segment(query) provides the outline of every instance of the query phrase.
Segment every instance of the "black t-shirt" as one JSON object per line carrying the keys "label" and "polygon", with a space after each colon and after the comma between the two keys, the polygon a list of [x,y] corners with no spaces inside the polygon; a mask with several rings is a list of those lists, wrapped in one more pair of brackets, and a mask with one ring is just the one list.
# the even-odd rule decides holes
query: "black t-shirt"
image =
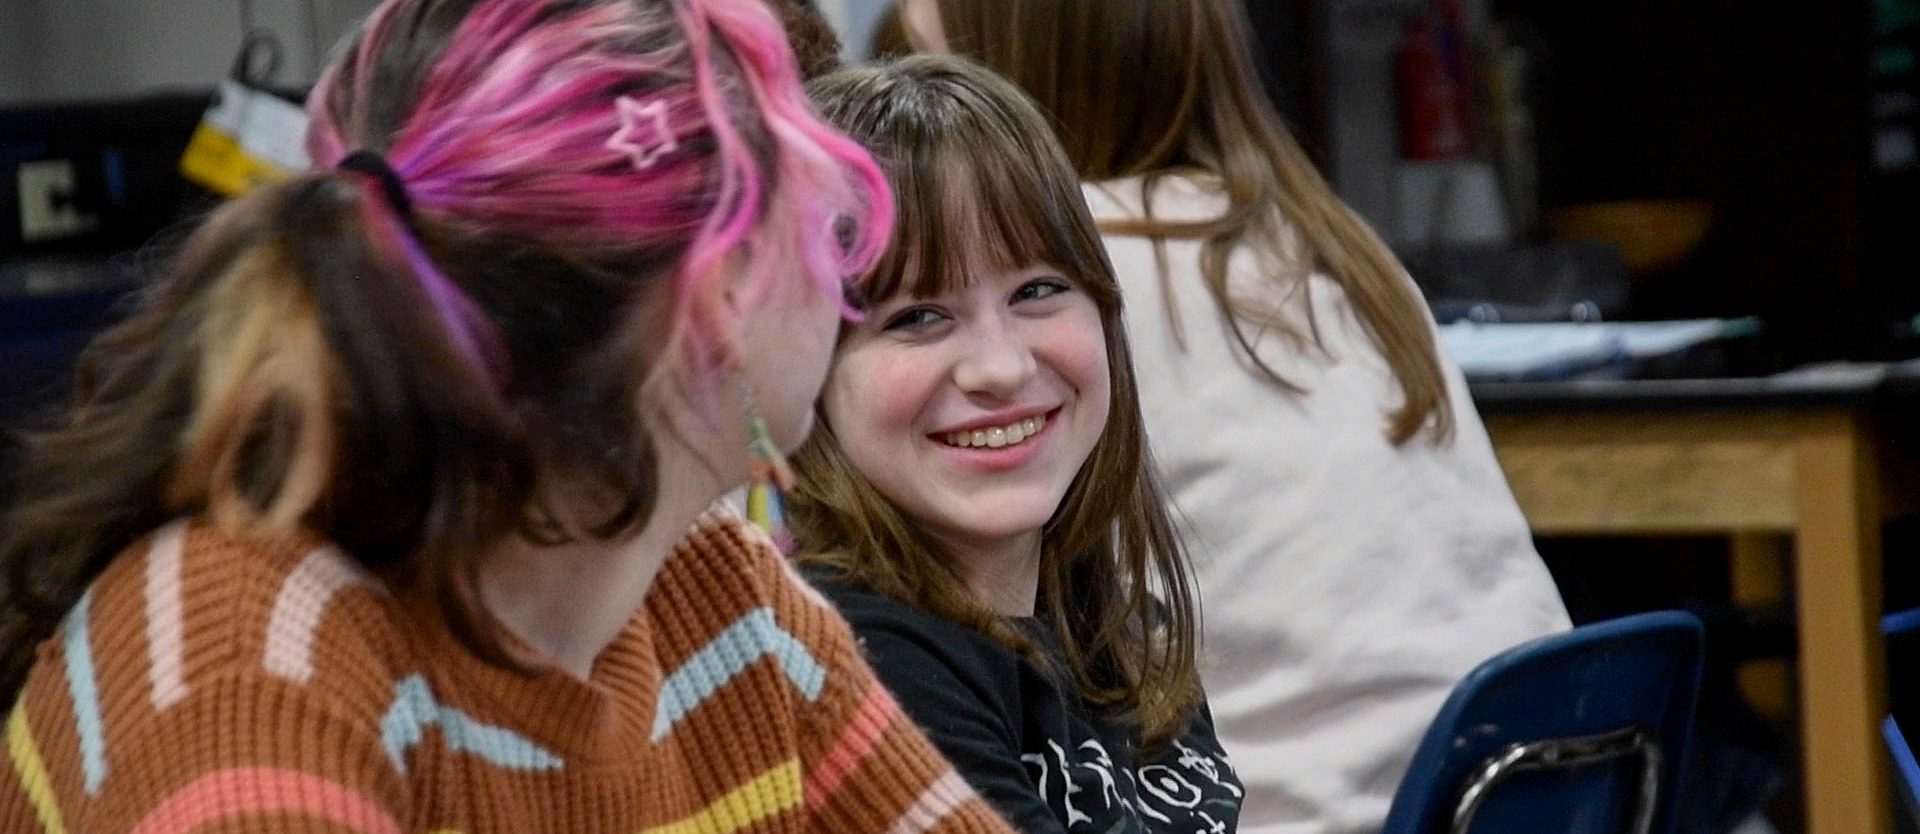
{"label": "black t-shirt", "polygon": [[[831,572],[808,569],[808,578],[837,605],[860,639],[870,663],[907,712],[974,787],[1018,829],[1028,834],[1225,834],[1236,831],[1243,790],[1214,734],[1211,716],[1203,703],[1191,718],[1186,732],[1150,755],[1143,755],[1125,727],[1084,703],[1070,681],[1058,683],[1038,665],[970,628],[836,578]],[[1058,655],[1058,642],[1038,619],[1028,619],[1019,624],[1046,649]]]}

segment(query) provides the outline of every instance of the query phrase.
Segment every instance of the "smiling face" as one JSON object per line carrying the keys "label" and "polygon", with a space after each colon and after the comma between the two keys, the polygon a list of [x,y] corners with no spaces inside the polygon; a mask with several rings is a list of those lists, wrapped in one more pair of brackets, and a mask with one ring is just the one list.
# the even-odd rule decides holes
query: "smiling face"
{"label": "smiling face", "polygon": [[965,285],[926,298],[904,294],[881,303],[844,336],[821,402],[825,417],[847,458],[876,491],[939,540],[959,551],[995,551],[1038,546],[1039,532],[1054,513],[1107,424],[1111,398],[1106,347],[1100,310],[1080,286],[1053,268],[1037,267],[981,270]]}
{"label": "smiling face", "polygon": [[898,210],[892,245],[857,288],[871,303],[863,320],[844,327],[820,406],[822,426],[793,458],[799,482],[787,509],[802,550],[935,608],[962,595],[1005,613],[1032,613],[1047,577],[1111,555],[1116,519],[1154,501],[1142,500],[1146,453],[1126,348],[1118,284],[1080,187],[1044,117],[1007,81],[968,62],[919,55],[871,71],[843,70],[811,87],[823,113],[883,159]]}

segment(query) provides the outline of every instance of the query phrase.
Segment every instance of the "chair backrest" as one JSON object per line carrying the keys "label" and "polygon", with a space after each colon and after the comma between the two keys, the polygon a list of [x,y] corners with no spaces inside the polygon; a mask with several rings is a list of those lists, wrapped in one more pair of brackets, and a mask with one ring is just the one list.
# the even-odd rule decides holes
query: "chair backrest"
{"label": "chair backrest", "polygon": [[1588,625],[1521,644],[1483,662],[1458,683],[1421,742],[1397,793],[1382,834],[1544,831],[1568,834],[1668,833],[1672,830],[1682,762],[1689,742],[1702,667],[1703,628],[1698,618],[1683,612],[1653,612]]}
{"label": "chair backrest", "polygon": [[1912,742],[1913,734],[1920,730],[1920,666],[1914,662],[1920,658],[1920,608],[1884,615],[1881,624],[1886,643],[1887,674],[1889,685],[1889,713],[1882,721],[1882,733],[1888,749],[1897,810],[1903,824],[1898,830],[1920,830],[1920,758],[1916,757]]}

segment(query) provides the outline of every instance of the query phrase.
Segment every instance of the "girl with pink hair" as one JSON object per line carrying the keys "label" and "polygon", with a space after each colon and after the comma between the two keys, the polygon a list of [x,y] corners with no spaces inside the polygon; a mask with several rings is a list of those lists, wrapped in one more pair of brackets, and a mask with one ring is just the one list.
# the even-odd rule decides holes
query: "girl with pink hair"
{"label": "girl with pink hair", "polygon": [[784,474],[781,454],[805,438],[843,310],[842,280],[874,262],[893,223],[888,186],[866,152],[812,115],[775,14],[760,0],[387,0],[323,75],[310,100],[312,173],[262,187],[214,212],[184,245],[170,274],[85,353],[69,410],[31,440],[16,503],[0,519],[0,690],[9,698],[0,831],[674,831],[1005,831],[875,683],[841,619],[791,574],[767,537],[714,501],[756,473]]}

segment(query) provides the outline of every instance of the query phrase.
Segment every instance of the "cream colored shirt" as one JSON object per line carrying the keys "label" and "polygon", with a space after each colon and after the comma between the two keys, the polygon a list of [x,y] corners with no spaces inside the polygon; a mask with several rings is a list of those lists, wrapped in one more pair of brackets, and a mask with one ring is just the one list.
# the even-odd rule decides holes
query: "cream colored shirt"
{"label": "cream colored shirt", "polygon": [[[1378,830],[1415,746],[1455,681],[1479,661],[1513,644],[1570,626],[1557,589],[1538,556],[1456,364],[1442,355],[1457,427],[1452,441],[1435,446],[1425,434],[1397,447],[1383,433],[1401,391],[1338,284],[1320,273],[1303,280],[1326,350],[1276,332],[1262,333],[1256,344],[1262,358],[1307,393],[1292,393],[1259,377],[1236,344],[1201,279],[1197,242],[1168,241],[1169,278],[1164,286],[1148,239],[1108,235],[1106,242],[1124,292],[1129,332],[1151,445],[1198,565],[1204,621],[1203,675],[1220,736],[1248,790],[1239,831],[1247,834],[1343,834]],[[1217,216],[1226,202],[1218,192],[1192,179],[1166,178],[1152,201],[1157,219],[1203,219]],[[1123,180],[1085,188],[1095,217],[1139,217],[1141,183]],[[1243,249],[1232,260],[1230,288],[1272,299],[1275,291],[1263,276],[1278,268]],[[1305,306],[1296,294],[1288,307],[1305,333]],[[1170,324],[1169,302],[1184,328],[1184,346]]]}

